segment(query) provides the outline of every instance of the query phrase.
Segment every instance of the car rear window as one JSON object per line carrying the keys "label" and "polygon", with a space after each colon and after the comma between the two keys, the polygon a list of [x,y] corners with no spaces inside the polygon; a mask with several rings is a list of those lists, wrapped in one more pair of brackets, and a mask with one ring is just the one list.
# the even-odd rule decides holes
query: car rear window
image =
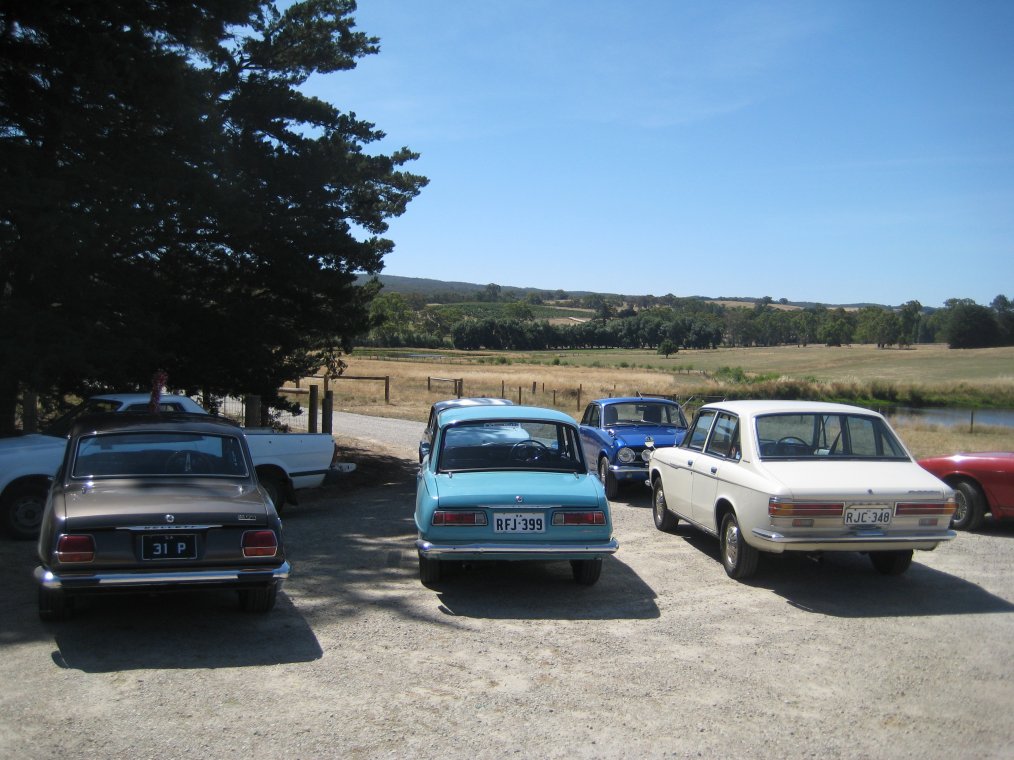
{"label": "car rear window", "polygon": [[575,428],[571,425],[535,420],[488,420],[454,424],[443,429],[437,466],[441,472],[476,470],[544,470],[577,472],[585,469]]}
{"label": "car rear window", "polygon": [[879,417],[856,414],[776,414],[760,416],[756,419],[756,431],[761,459],[817,459],[832,458],[906,460],[908,456],[902,445],[888,425]]}
{"label": "car rear window", "polygon": [[206,476],[219,477],[246,477],[248,470],[241,443],[236,436],[180,432],[137,432],[100,434],[81,437],[78,441],[73,464],[72,478],[149,477],[153,476],[166,477]]}

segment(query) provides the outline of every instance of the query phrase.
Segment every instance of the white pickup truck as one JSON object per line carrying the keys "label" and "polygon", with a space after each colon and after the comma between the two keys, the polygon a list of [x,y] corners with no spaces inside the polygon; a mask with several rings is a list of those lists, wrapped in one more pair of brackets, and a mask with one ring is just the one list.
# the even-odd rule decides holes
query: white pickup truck
{"label": "white pickup truck", "polygon": [[[67,434],[73,421],[84,414],[104,412],[147,411],[151,397],[143,392],[95,396],[82,403],[47,427],[44,432],[0,439],[0,524],[13,538],[28,539],[37,536],[50,484],[63,458]],[[260,484],[272,499],[279,514],[286,502],[295,502],[295,489],[318,487],[335,470],[338,448],[329,434],[277,433],[268,429],[244,429]],[[176,395],[161,395],[160,412],[207,413],[198,403],[188,397]]]}

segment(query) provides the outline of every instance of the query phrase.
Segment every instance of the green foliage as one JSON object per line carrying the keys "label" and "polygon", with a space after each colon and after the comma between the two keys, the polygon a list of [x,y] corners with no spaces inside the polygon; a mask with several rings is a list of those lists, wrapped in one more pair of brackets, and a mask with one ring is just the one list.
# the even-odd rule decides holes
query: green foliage
{"label": "green foliage", "polygon": [[389,218],[400,215],[427,181],[401,168],[417,156],[404,148],[387,155],[368,154],[363,148],[385,136],[372,125],[299,91],[310,76],[352,69],[359,58],[378,52],[378,40],[355,30],[349,0],[306,0],[278,9],[273,3],[237,0],[214,3],[108,0],[102,3],[4,4],[0,17],[0,314],[0,430],[11,428],[17,388],[85,393],[99,387],[146,388],[156,367],[167,370],[172,386],[218,394],[260,393],[270,405],[279,384],[332,362],[370,327],[369,304],[379,286],[356,284],[356,272],[377,273],[394,244],[383,237]]}

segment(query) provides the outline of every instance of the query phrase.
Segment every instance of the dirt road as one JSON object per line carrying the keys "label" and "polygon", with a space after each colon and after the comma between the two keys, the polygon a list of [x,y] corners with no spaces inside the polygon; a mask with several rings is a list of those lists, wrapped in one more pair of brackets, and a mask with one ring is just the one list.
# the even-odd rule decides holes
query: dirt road
{"label": "dirt road", "polygon": [[1005,710],[1014,702],[1014,528],[990,526],[931,553],[917,553],[912,569],[899,579],[881,576],[858,554],[816,562],[801,558],[763,559],[757,579],[745,584],[727,579],[717,558],[717,543],[684,527],[669,535],[654,530],[647,491],[625,490],[613,506],[620,547],[593,588],[577,587],[566,564],[477,565],[455,573],[433,591],[417,582],[412,513],[415,439],[354,455],[361,467],[344,485],[316,493],[286,514],[286,537],[295,570],[274,612],[264,617],[240,613],[233,595],[217,593],[95,600],[68,624],[43,625],[36,618],[32,545],[0,540],[0,758],[88,758],[551,757],[633,757],[1008,758],[1014,753],[1014,730]]}

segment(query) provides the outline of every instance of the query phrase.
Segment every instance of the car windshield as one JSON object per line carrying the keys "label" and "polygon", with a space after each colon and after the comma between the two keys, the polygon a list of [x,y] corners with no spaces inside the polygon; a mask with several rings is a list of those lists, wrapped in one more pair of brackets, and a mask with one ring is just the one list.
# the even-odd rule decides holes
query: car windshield
{"label": "car windshield", "polygon": [[246,477],[248,472],[240,440],[235,436],[172,431],[140,431],[127,433],[114,433],[85,436],[78,440],[72,471],[73,478],[175,477],[199,475],[217,477]]}
{"label": "car windshield", "polygon": [[566,424],[535,420],[486,420],[449,425],[443,432],[437,464],[440,472],[514,470],[584,472],[585,468],[575,427]]}
{"label": "car windshield", "polygon": [[879,417],[845,413],[824,414],[810,413],[806,414],[776,414],[760,416],[755,420],[760,457],[765,460],[842,458],[872,460],[905,460],[909,458],[903,447],[888,425]]}
{"label": "car windshield", "polygon": [[672,404],[646,402],[611,403],[604,407],[603,416],[603,424],[607,427],[623,425],[655,425],[687,427],[686,421],[679,406]]}

